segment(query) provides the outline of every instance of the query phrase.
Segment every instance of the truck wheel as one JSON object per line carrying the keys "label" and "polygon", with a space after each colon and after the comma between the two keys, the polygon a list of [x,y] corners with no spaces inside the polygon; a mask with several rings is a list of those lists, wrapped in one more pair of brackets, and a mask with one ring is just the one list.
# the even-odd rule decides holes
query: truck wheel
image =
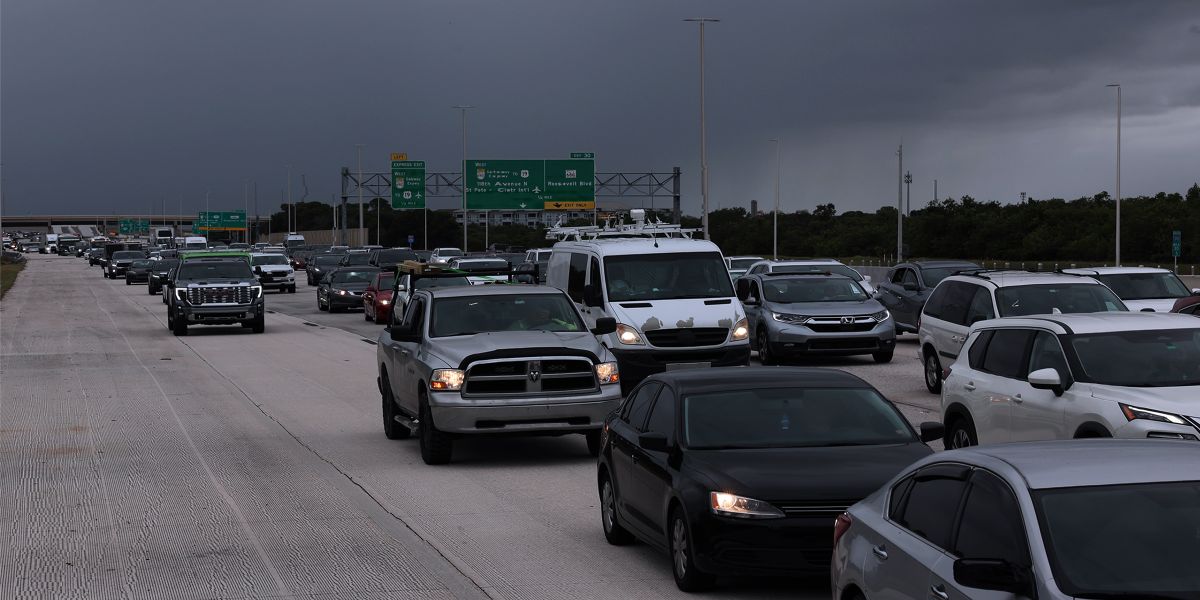
{"label": "truck wheel", "polygon": [[448,434],[438,431],[434,423],[425,393],[422,390],[420,400],[419,439],[422,458],[427,465],[438,465],[450,462],[453,448],[453,440]]}
{"label": "truck wheel", "polygon": [[296,293],[297,289],[295,284],[293,284],[288,287],[287,293]]}
{"label": "truck wheel", "polygon": [[258,315],[252,322],[252,331],[257,334],[264,333],[265,329],[265,315]]}
{"label": "truck wheel", "polygon": [[382,393],[382,413],[384,432],[387,439],[392,440],[406,439],[410,437],[411,431],[405,426],[395,421],[395,417],[398,413],[393,394],[391,390],[390,383],[386,375],[382,379],[383,390]]}
{"label": "truck wheel", "polygon": [[173,321],[173,326],[172,330],[175,336],[186,336],[187,334],[188,327],[186,319],[179,318],[175,318]]}

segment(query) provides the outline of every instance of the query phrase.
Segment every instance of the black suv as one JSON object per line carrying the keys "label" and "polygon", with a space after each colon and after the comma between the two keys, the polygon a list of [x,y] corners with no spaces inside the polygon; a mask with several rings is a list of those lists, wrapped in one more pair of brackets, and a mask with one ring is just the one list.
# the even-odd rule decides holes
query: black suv
{"label": "black suv", "polygon": [[246,259],[225,257],[208,258],[196,258],[183,261],[173,272],[168,301],[168,327],[177,336],[187,335],[188,325],[222,325],[239,324],[261,334],[265,329],[263,291]]}
{"label": "black suv", "polygon": [[933,290],[941,280],[960,271],[980,269],[978,265],[967,261],[947,260],[917,261],[899,264],[892,268],[885,280],[876,284],[879,293],[878,300],[890,311],[895,323],[897,333],[909,332],[917,334],[919,317],[926,301]]}

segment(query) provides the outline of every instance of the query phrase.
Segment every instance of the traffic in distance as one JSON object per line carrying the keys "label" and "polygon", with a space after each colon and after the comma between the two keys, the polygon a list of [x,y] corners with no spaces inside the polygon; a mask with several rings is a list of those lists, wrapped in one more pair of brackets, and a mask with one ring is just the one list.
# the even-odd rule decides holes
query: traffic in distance
{"label": "traffic in distance", "polygon": [[[519,436],[580,435],[594,459],[595,533],[614,547],[639,543],[655,550],[683,592],[736,588],[747,576],[828,577],[833,600],[889,598],[1200,598],[1200,294],[1167,269],[1111,267],[1040,272],[988,269],[966,261],[910,261],[893,266],[878,280],[834,259],[784,260],[731,256],[679,226],[648,222],[634,209],[631,223],[602,227],[558,227],[548,230],[546,247],[477,254],[452,249],[314,246],[291,234],[284,245],[210,245],[200,240],[54,240],[54,253],[82,258],[107,278],[162,294],[168,335],[183,336],[203,325],[270,333],[263,318],[273,295],[307,294],[318,310],[379,324],[375,350],[380,425],[387,440],[413,440],[425,465],[454,470],[455,448],[473,438],[500,444]],[[876,369],[902,358],[940,400],[940,420],[914,424],[877,388],[844,370],[797,365],[810,356],[870,356]],[[901,336],[916,336],[915,355],[898,355]],[[50,241],[14,244],[20,252],[45,251]]]}

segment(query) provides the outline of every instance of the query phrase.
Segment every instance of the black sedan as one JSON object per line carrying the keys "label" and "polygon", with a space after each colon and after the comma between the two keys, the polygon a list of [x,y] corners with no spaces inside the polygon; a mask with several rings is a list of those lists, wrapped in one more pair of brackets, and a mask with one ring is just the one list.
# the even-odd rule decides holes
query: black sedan
{"label": "black sedan", "polygon": [[148,294],[153,295],[162,292],[165,283],[167,282],[170,271],[178,265],[180,261],[176,258],[165,258],[159,261],[155,261],[149,275],[148,286]]}
{"label": "black sedan", "polygon": [[650,376],[631,392],[620,409],[607,419],[602,435],[598,477],[602,525],[607,541],[618,546],[637,538],[671,554],[676,585],[685,592],[707,589],[717,575],[806,575],[829,572],[835,519],[847,507],[866,497],[911,463],[933,452],[921,440],[941,439],[942,424],[923,423],[918,434],[898,410],[869,384],[848,373],[831,369],[752,367],[673,371]]}
{"label": "black sedan", "polygon": [[340,312],[349,308],[363,309],[362,294],[381,270],[371,267],[345,267],[333,271],[320,280],[317,289],[317,303],[319,311]]}
{"label": "black sedan", "polygon": [[134,283],[148,283],[150,274],[158,261],[147,259],[139,259],[133,261],[125,272],[125,281],[126,285],[131,285]]}
{"label": "black sedan", "polygon": [[329,273],[337,268],[342,256],[339,254],[318,254],[307,260],[306,265],[306,273],[309,286],[315,285]]}

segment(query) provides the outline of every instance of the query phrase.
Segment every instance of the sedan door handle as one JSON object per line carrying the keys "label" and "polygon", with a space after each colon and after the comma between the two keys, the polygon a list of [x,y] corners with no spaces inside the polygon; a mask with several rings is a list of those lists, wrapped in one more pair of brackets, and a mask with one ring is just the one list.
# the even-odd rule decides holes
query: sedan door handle
{"label": "sedan door handle", "polygon": [[972,391],[976,390],[976,386],[972,383],[974,382],[969,382],[963,386],[968,391]]}
{"label": "sedan door handle", "polygon": [[872,553],[876,556],[881,560],[887,560],[888,554],[884,545],[877,545],[872,548]]}
{"label": "sedan door handle", "polygon": [[401,348],[399,351],[402,356],[407,356],[410,354],[409,350]]}
{"label": "sedan door handle", "polygon": [[930,591],[931,597],[937,598],[940,600],[949,600],[949,594],[945,590],[943,585],[938,584],[931,586]]}

